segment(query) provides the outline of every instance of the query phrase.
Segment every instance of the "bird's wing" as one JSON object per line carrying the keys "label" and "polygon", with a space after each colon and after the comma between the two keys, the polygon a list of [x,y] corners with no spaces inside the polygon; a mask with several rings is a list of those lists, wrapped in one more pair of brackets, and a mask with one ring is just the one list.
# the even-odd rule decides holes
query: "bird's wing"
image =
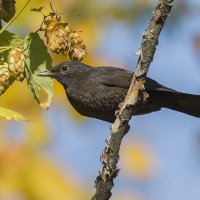
{"label": "bird's wing", "polygon": [[[128,89],[130,85],[133,76],[133,72],[124,69],[112,67],[98,67],[97,70],[98,73],[95,73],[95,78],[99,83],[109,87],[116,87]],[[162,85],[150,78],[146,77],[145,82],[145,86],[146,90],[167,91],[170,92],[176,92],[176,91]]]}
{"label": "bird's wing", "polygon": [[99,83],[109,87],[116,87],[128,89],[130,85],[130,83],[132,79],[133,73],[127,70],[119,68],[111,67],[98,67],[97,69],[97,73],[95,73],[95,78]]}

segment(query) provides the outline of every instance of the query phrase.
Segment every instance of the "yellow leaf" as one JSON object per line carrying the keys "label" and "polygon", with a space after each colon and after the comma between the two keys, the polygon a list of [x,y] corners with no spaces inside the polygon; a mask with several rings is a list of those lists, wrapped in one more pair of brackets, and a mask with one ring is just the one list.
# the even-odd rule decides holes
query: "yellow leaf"
{"label": "yellow leaf", "polygon": [[144,180],[150,178],[155,174],[157,165],[157,162],[155,153],[150,145],[142,139],[136,138],[133,139],[135,140],[130,140],[126,146],[122,148],[122,158],[123,168],[125,172],[128,176],[134,176],[134,178],[140,180]]}
{"label": "yellow leaf", "polygon": [[49,107],[49,103],[47,102],[43,102],[45,103],[40,103],[40,106],[45,109],[48,109]]}
{"label": "yellow leaf", "polygon": [[14,111],[1,107],[0,108],[0,118],[6,118],[8,120],[23,121],[27,121],[27,118],[20,114]]}

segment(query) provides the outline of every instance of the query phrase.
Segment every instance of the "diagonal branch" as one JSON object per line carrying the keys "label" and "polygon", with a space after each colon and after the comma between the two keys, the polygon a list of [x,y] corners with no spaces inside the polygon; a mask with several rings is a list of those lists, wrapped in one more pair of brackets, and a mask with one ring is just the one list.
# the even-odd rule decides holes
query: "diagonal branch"
{"label": "diagonal branch", "polygon": [[140,50],[139,51],[139,58],[134,76],[133,77],[131,84],[125,99],[118,113],[115,121],[111,128],[110,138],[107,142],[107,145],[103,151],[101,157],[101,161],[103,166],[102,170],[96,179],[95,184],[96,191],[91,200],[107,200],[112,196],[111,190],[114,185],[113,179],[118,175],[119,169],[118,170],[117,165],[119,158],[119,152],[121,143],[123,138],[129,130],[129,121],[134,113],[134,109],[138,103],[140,103],[148,98],[148,94],[145,92],[144,83],[147,72],[152,61],[156,50],[156,46],[158,43],[158,38],[163,27],[166,19],[170,12],[173,4],[173,0],[160,0],[153,12],[152,18],[147,28],[143,34],[143,37]]}

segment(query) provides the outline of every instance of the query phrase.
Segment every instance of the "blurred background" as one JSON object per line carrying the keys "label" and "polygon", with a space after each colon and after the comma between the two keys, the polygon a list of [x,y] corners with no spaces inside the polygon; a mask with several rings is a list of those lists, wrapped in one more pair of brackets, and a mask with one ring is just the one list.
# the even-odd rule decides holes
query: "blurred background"
{"label": "blurred background", "polygon": [[[105,145],[105,140],[108,136],[110,124],[102,121],[82,117],[68,104],[63,88],[55,81],[53,101],[49,110],[43,110],[33,98],[25,82],[21,83],[15,82],[5,94],[0,97],[0,105],[19,112],[29,118],[30,122],[20,122],[0,121],[0,200],[79,200],[90,199],[94,191],[94,180],[101,168],[100,155]],[[170,110],[164,109],[162,111],[146,115],[134,117],[131,121],[131,129],[123,141],[119,166],[121,170],[119,175],[115,181],[115,186],[111,200],[190,200],[200,199],[200,119]],[[150,19],[157,1],[149,0],[112,0],[108,1],[70,0],[51,0],[54,9],[60,12],[72,12],[81,15],[66,14],[62,16],[72,28],[82,31],[82,37],[87,46],[88,56],[82,61],[92,66],[109,65],[134,70],[138,59],[134,54],[139,48],[143,33]],[[171,15],[168,19],[161,34],[155,57],[147,75],[162,84],[177,90],[189,93],[200,94],[200,0],[176,0]],[[44,13],[50,13],[49,0],[33,0],[30,4],[9,28],[9,30],[24,37],[29,32],[38,30],[42,20],[42,14],[29,11],[32,8],[44,6]],[[61,56],[52,55],[54,65],[67,59]],[[17,11],[23,7],[25,1],[17,0],[16,7]]]}

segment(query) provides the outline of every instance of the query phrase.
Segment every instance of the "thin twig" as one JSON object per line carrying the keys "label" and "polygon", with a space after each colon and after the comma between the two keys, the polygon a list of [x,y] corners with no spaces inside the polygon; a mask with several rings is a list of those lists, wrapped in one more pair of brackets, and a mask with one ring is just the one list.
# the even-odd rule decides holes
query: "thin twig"
{"label": "thin twig", "polygon": [[152,18],[147,28],[143,34],[143,37],[139,54],[139,59],[137,65],[136,70],[129,89],[125,99],[121,107],[114,123],[111,128],[110,138],[107,142],[107,145],[103,151],[101,157],[103,167],[100,173],[97,177],[95,182],[95,186],[96,190],[92,200],[108,200],[112,195],[111,190],[114,185],[113,179],[118,175],[119,169],[118,170],[117,165],[119,158],[119,152],[121,143],[123,138],[129,130],[129,121],[134,113],[134,109],[139,102],[147,100],[148,95],[145,91],[144,84],[145,78],[149,68],[150,64],[152,61],[156,50],[156,46],[158,43],[158,38],[162,29],[166,19],[170,12],[173,4],[173,0],[160,0],[153,12]]}

